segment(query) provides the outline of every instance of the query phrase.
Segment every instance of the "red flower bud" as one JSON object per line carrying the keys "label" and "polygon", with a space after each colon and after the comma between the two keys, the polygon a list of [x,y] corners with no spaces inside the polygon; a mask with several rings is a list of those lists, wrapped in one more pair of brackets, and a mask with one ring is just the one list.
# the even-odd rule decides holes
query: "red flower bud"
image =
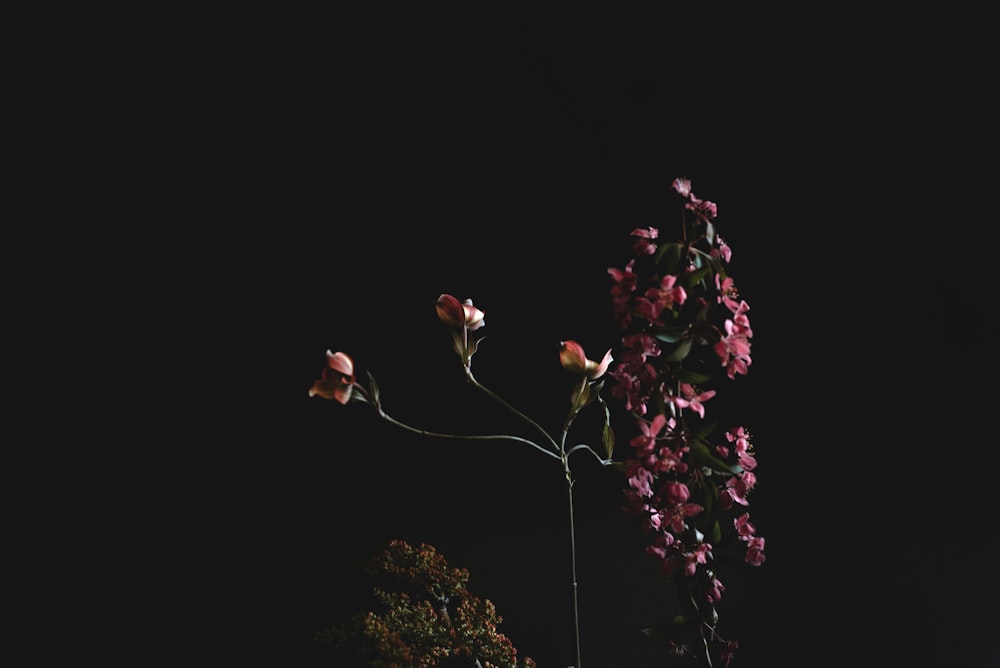
{"label": "red flower bud", "polygon": [[585,376],[592,380],[599,378],[605,374],[610,364],[613,360],[610,348],[599,363],[587,358],[582,347],[576,342],[571,340],[560,343],[560,361],[564,369],[572,373]]}
{"label": "red flower bud", "polygon": [[449,327],[458,328],[466,327],[471,330],[476,330],[483,326],[485,316],[484,312],[475,307],[471,299],[467,299],[464,303],[451,295],[441,294],[436,303],[436,308],[439,319]]}

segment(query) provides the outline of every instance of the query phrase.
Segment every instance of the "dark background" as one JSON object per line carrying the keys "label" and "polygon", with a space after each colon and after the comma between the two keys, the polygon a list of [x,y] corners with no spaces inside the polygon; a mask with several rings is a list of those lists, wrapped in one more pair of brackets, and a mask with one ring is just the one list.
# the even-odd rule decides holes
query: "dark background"
{"label": "dark background", "polygon": [[[558,465],[522,445],[421,439],[377,420],[368,407],[307,398],[328,349],[346,351],[381,384],[386,411],[407,423],[443,431],[508,431],[517,423],[467,386],[432,304],[441,292],[472,299],[486,312],[487,334],[474,366],[478,380],[553,431],[563,419],[571,380],[558,364],[558,341],[575,338],[594,356],[618,343],[608,311],[609,267],[627,263],[629,230],[653,225],[669,238],[677,213],[668,185],[678,175],[692,179],[694,193],[719,205],[718,229],[733,248],[732,274],[751,308],[754,366],[706,406],[751,429],[760,466],[750,509],[768,556],[760,570],[723,574],[720,631],[744,647],[734,666],[762,666],[781,661],[820,666],[986,666],[998,581],[989,522],[997,505],[990,491],[994,445],[983,424],[993,402],[988,231],[989,211],[976,203],[993,181],[970,157],[988,158],[993,139],[978,121],[988,117],[974,44],[960,50],[898,35],[888,47],[885,21],[865,29],[801,30],[719,43],[702,23],[533,16],[476,18],[455,31],[444,16],[392,16],[373,21],[346,16],[305,34],[284,23],[253,32],[234,22],[215,54],[185,62],[177,95],[164,95],[163,146],[187,166],[171,178],[178,215],[169,233],[192,296],[178,299],[189,323],[169,325],[213,365],[177,410],[193,417],[182,445],[171,452],[182,496],[198,494],[191,520],[173,518],[185,539],[175,549],[188,586],[182,634],[210,638],[222,664],[242,655],[286,666],[345,665],[313,635],[375,604],[361,568],[394,538],[434,544],[452,565],[470,569],[472,592],[495,603],[514,646],[545,668],[573,663],[565,492]],[[584,456],[574,461],[583,659],[589,667],[658,665],[660,658],[638,631],[670,615],[672,597],[642,551],[643,539],[621,512],[621,479]],[[597,443],[582,421],[576,439]],[[624,425],[618,455],[628,451]]]}

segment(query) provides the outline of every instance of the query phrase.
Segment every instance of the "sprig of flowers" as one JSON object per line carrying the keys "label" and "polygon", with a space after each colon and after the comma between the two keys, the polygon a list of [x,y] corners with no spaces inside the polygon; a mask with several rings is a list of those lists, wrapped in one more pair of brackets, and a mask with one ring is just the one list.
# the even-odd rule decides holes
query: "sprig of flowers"
{"label": "sprig of flowers", "polygon": [[[448,328],[468,382],[526,423],[539,435],[538,441],[510,434],[461,435],[422,429],[402,422],[385,413],[376,381],[369,373],[367,385],[356,381],[353,359],[347,353],[327,351],[327,365],[308,393],[345,404],[355,400],[371,404],[379,416],[403,429],[431,437],[470,440],[508,440],[525,444],[562,464],[568,499],[577,668],[581,668],[573,507],[573,479],[569,456],[578,451],[589,452],[603,465],[615,467],[624,474],[624,510],[650,539],[645,551],[659,562],[661,574],[674,582],[684,614],[645,632],[666,641],[672,653],[693,656],[702,665],[711,667],[714,653],[728,667],[739,645],[717,634],[718,614],[715,606],[726,588],[716,574],[717,552],[731,544],[742,545],[742,561],[754,567],[764,563],[764,539],[749,520],[748,495],[756,484],[756,460],[748,430],[742,424],[719,431],[715,417],[709,418],[706,403],[718,395],[713,383],[747,375],[752,362],[749,308],[727,270],[733,252],[716,229],[717,205],[694,196],[689,179],[677,178],[671,187],[682,199],[679,240],[661,242],[658,227],[635,228],[631,233],[633,256],[623,268],[611,267],[611,311],[622,332],[616,366],[611,348],[598,359],[588,358],[581,345],[573,340],[559,342],[559,364],[576,378],[570,394],[570,407],[560,433],[555,436],[475,379],[471,363],[484,337],[485,313],[469,299],[462,301],[444,292],[434,303],[439,320]],[[611,425],[611,412],[602,395],[607,379],[614,381],[609,394],[623,405],[638,433],[629,441],[633,455],[623,462],[613,460],[616,437]],[[579,412],[596,403],[603,408],[602,454],[584,442],[567,449],[566,437]]]}
{"label": "sprig of flowers", "polygon": [[756,461],[749,433],[744,426],[734,426],[719,432],[716,420],[707,418],[706,403],[717,395],[717,389],[705,389],[715,381],[747,374],[752,362],[749,305],[741,296],[727,270],[733,251],[715,229],[716,204],[695,197],[689,180],[678,177],[671,186],[683,199],[679,241],[657,243],[659,229],[651,227],[632,230],[634,256],[623,269],[610,267],[613,314],[623,332],[621,360],[609,375],[617,381],[610,394],[621,400],[634,417],[638,434],[629,441],[634,453],[622,466],[627,479],[625,511],[637,520],[649,539],[646,552],[658,560],[661,573],[675,582],[685,613],[648,632],[666,640],[676,654],[696,654],[704,665],[712,665],[709,644],[718,644],[724,665],[729,665],[739,643],[722,639],[716,632],[718,616],[715,606],[726,589],[716,572],[716,551],[727,544],[743,544],[744,562],[759,567],[764,561],[765,538],[758,536],[746,510],[729,522],[725,516],[749,505],[748,495],[756,483]]}

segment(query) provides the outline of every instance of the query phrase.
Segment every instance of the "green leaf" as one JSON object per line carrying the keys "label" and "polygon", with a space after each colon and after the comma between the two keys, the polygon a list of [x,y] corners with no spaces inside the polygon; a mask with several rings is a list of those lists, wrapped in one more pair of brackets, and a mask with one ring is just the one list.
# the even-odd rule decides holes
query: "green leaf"
{"label": "green leaf", "polygon": [[721,539],[721,528],[718,520],[713,518],[712,524],[708,533],[708,541],[714,545],[719,543]]}
{"label": "green leaf", "polygon": [[369,381],[369,391],[372,398],[372,403],[377,406],[379,405],[380,397],[380,389],[377,384],[374,377],[370,371],[366,371]]}
{"label": "green leaf", "polygon": [[602,435],[604,447],[607,455],[607,459],[612,459],[613,452],[615,444],[615,436],[610,424],[610,413],[607,404],[602,400],[601,402],[603,406],[605,417]]}
{"label": "green leaf", "polygon": [[[690,329],[691,336],[703,345],[713,345],[721,339],[721,334],[716,326],[703,320],[699,320],[692,325]],[[704,315],[708,315],[707,310]]]}
{"label": "green leaf", "polygon": [[678,344],[676,348],[665,357],[665,360],[669,362],[677,362],[686,358],[691,351],[692,343],[691,339],[685,339]]}
{"label": "green leaf", "polygon": [[486,337],[484,336],[477,339],[471,335],[468,339],[468,358],[470,358],[474,355],[478,348],[479,343],[481,343]]}
{"label": "green leaf", "polygon": [[690,450],[692,461],[696,466],[703,467],[707,467],[720,474],[737,474],[742,473],[743,469],[738,465],[730,465],[720,459],[714,455],[703,441],[696,441],[691,446]]}
{"label": "green leaf", "polygon": [[670,327],[660,328],[653,331],[652,334],[657,340],[669,343],[675,343],[682,340],[687,329],[687,326],[677,326],[675,327]]}
{"label": "green leaf", "polygon": [[718,417],[711,417],[703,422],[698,429],[693,432],[693,434],[696,440],[703,440],[715,429],[718,424]]}
{"label": "green leaf", "polygon": [[684,368],[681,368],[674,370],[674,375],[677,379],[677,380],[689,383],[693,385],[701,385],[706,383],[711,380],[713,376],[709,374],[700,373]]}
{"label": "green leaf", "polygon": [[622,462],[615,461],[610,464],[610,467],[614,470],[620,473],[624,474],[628,471],[626,465]]}
{"label": "green leaf", "polygon": [[665,273],[676,274],[681,258],[681,253],[683,248],[682,244],[675,242],[668,242],[660,245],[655,255],[655,260],[657,265],[661,265],[667,271]]}
{"label": "green leaf", "polygon": [[684,274],[686,282],[690,286],[696,285],[708,276],[711,272],[710,267],[704,266],[690,273]]}

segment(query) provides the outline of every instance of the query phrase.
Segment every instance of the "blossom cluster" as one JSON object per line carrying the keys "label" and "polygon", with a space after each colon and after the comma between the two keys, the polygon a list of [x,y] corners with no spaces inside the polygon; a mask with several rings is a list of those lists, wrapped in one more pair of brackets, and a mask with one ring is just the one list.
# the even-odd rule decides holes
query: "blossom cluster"
{"label": "blossom cluster", "polygon": [[[687,179],[676,179],[671,186],[683,199],[680,240],[657,244],[658,228],[635,228],[631,233],[634,256],[623,268],[610,267],[612,311],[622,331],[620,361],[608,374],[618,382],[610,390],[635,417],[638,434],[631,438],[632,456],[624,463],[626,510],[650,537],[646,550],[658,561],[663,575],[675,579],[688,602],[690,628],[709,627],[715,640],[715,604],[726,590],[714,567],[715,549],[725,541],[741,543],[744,562],[756,567],[763,564],[765,539],[757,534],[746,510],[749,494],[756,484],[756,460],[748,430],[738,425],[715,435],[717,420],[707,418],[706,404],[718,394],[716,389],[705,389],[712,381],[746,375],[752,363],[749,303],[741,298],[733,279],[727,272],[733,251],[715,229],[716,204],[696,198]],[[737,644],[733,641],[724,644],[722,652],[727,664]],[[724,519],[736,509],[744,511],[730,521]],[[683,641],[676,641],[679,651],[688,651]]]}

